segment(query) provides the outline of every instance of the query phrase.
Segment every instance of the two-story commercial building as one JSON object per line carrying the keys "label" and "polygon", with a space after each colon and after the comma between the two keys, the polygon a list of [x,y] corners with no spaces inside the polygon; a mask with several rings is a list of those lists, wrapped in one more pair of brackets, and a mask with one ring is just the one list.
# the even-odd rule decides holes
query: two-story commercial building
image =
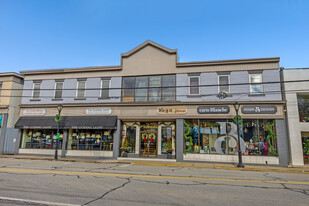
{"label": "two-story commercial building", "polygon": [[21,98],[23,86],[23,76],[16,73],[11,72],[9,73],[0,73],[0,154],[14,154],[18,149],[17,139],[20,135],[17,133],[20,131],[14,128],[15,124],[19,117],[19,107],[21,103]]}
{"label": "two-story commercial building", "polygon": [[285,126],[284,102],[282,97],[279,68],[279,58],[268,58],[195,62],[178,62],[177,50],[169,49],[151,41],[147,41],[130,51],[121,55],[121,62],[119,66],[22,71],[25,80],[20,118],[16,125],[22,132],[19,154],[53,154],[54,145],[53,141],[57,125],[54,120],[58,104],[63,104],[61,127],[60,152],[61,156],[84,156],[106,158],[120,158],[123,154],[123,143],[126,139],[128,143],[127,148],[128,158],[167,158],[167,145],[171,140],[173,149],[173,157],[178,161],[194,161],[237,162],[238,138],[237,125],[232,121],[236,113],[233,105],[236,101],[240,103],[239,113],[243,119],[240,128],[240,146],[244,155],[243,159],[244,163],[288,165],[287,140]]}

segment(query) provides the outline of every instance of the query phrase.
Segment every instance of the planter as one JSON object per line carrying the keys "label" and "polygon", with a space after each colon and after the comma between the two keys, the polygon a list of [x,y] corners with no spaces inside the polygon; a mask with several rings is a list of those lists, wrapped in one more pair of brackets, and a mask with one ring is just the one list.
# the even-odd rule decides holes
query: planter
{"label": "planter", "polygon": [[128,157],[128,150],[123,150],[122,158],[123,157]]}
{"label": "planter", "polygon": [[167,151],[167,159],[172,159],[172,151],[170,150],[171,151]]}

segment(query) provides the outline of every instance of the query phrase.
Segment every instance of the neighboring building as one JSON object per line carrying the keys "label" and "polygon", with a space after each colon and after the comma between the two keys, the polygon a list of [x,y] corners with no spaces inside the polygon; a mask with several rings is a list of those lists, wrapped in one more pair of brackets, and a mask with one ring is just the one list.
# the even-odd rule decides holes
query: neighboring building
{"label": "neighboring building", "polygon": [[304,161],[308,165],[309,157],[309,68],[301,68],[297,69],[283,69],[283,77],[285,89],[285,94],[287,102],[287,114],[289,138],[290,154],[290,165],[297,166],[304,165]]}
{"label": "neighboring building", "polygon": [[20,117],[16,127],[22,130],[22,135],[19,153],[24,154],[53,154],[53,143],[52,138],[55,134],[56,124],[54,120],[58,104],[63,104],[63,120],[61,124],[61,138],[62,156],[86,156],[108,158],[119,158],[123,152],[121,148],[124,138],[128,140],[128,156],[132,158],[166,158],[168,141],[172,142],[173,156],[178,161],[200,161],[237,162],[237,126],[232,122],[235,115],[234,102],[237,101],[241,103],[240,113],[243,118],[243,123],[241,127],[241,147],[244,154],[243,159],[244,163],[288,165],[287,139],[285,129],[285,117],[280,84],[279,58],[269,58],[234,60],[177,63],[177,50],[171,50],[149,40],[134,49],[121,55],[121,66],[22,71],[25,81]]}
{"label": "neighboring building", "polygon": [[21,103],[21,97],[23,89],[23,76],[19,74],[11,72],[12,73],[0,73],[0,154],[15,154],[18,150],[18,141],[17,139],[19,130],[15,129],[14,126],[19,117],[19,107]]}

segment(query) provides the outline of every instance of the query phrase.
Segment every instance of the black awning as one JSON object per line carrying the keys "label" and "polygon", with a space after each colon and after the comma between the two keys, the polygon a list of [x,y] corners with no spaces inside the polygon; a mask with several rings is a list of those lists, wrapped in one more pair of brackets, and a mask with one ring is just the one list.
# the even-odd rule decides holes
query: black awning
{"label": "black awning", "polygon": [[[117,117],[115,116],[90,116],[92,117],[86,116],[64,116],[61,121],[60,124],[60,129],[116,129],[117,127]],[[55,118],[50,116],[46,117],[29,117],[23,116],[22,118],[21,116],[15,125],[15,128],[24,129],[55,129],[57,128],[57,124],[54,119]]]}

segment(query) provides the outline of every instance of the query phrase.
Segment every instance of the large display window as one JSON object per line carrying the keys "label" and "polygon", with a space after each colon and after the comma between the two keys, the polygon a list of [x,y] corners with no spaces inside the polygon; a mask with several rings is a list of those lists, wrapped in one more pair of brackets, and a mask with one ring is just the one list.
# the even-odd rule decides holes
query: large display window
{"label": "large display window", "polygon": [[[55,149],[56,145],[55,142],[56,140],[57,130],[47,129],[24,129],[22,135],[21,148],[23,149],[27,148],[36,149]],[[58,148],[60,149],[62,148],[63,134],[63,130],[60,130],[60,138],[58,142]]]}
{"label": "large display window", "polygon": [[309,122],[309,95],[297,95],[298,106],[299,114],[299,118],[301,122]]}
{"label": "large display window", "polygon": [[[184,152],[187,153],[210,154],[237,154],[238,148],[238,138],[237,125],[231,120],[219,120],[189,119],[184,121]],[[273,156],[278,156],[275,124],[276,120],[244,120],[242,125],[240,125],[240,143],[241,151],[246,155]]]}
{"label": "large display window", "polygon": [[68,138],[67,147],[68,150],[97,150],[112,151],[113,149],[113,134],[112,130],[96,130],[76,129],[70,129]]}

